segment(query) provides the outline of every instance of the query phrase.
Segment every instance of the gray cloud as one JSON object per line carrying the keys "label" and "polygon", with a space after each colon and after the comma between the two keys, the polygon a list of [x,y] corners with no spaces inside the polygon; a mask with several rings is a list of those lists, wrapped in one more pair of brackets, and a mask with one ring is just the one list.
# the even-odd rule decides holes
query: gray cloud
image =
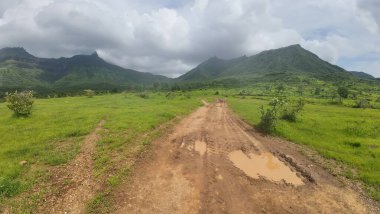
{"label": "gray cloud", "polygon": [[380,1],[376,0],[358,0],[358,4],[359,8],[360,8],[367,12],[370,17],[371,18],[374,20],[371,20],[375,22],[377,26],[377,30],[380,31]]}
{"label": "gray cloud", "polygon": [[245,54],[250,55],[263,50],[299,43],[330,62],[345,62],[345,59],[358,59],[357,63],[340,63],[351,68],[362,66],[362,70],[380,76],[380,70],[375,62],[361,63],[359,57],[369,53],[380,56],[380,40],[378,28],[379,18],[379,5],[377,0],[342,0],[338,1],[318,0],[303,1],[299,0],[284,0],[280,1],[268,0],[197,0],[191,1],[149,0],[144,2],[132,0],[112,0],[108,1],[94,0],[20,0],[19,2],[3,0],[0,4],[0,47],[11,46],[22,46],[34,54],[44,57],[56,57],[98,51],[100,56],[113,63],[133,69],[172,76],[178,76],[209,57],[214,56],[230,58]]}
{"label": "gray cloud", "polygon": [[17,5],[22,0],[4,0],[0,1],[0,17],[2,17],[5,11],[12,7]]}

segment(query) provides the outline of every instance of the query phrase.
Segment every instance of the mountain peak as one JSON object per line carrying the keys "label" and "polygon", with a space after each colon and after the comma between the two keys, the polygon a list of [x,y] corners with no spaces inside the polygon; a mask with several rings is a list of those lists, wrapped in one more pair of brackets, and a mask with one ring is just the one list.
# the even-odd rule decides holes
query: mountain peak
{"label": "mountain peak", "polygon": [[0,49],[0,53],[7,54],[14,54],[12,55],[20,54],[18,55],[22,54],[26,54],[31,55],[22,47],[7,47]]}
{"label": "mountain peak", "polygon": [[291,45],[284,47],[276,49],[272,49],[271,51],[275,51],[288,50],[304,50],[306,51],[306,49],[305,49],[299,44],[294,44],[292,45]]}
{"label": "mountain peak", "polygon": [[91,56],[98,57],[100,56],[98,54],[97,51],[94,51],[91,55]]}
{"label": "mountain peak", "polygon": [[15,58],[34,59],[35,57],[34,56],[30,54],[22,47],[8,47],[0,49],[0,59],[1,61],[4,60]]}
{"label": "mountain peak", "polygon": [[301,48],[303,47],[299,44],[292,44],[294,45],[289,45],[288,48]]}

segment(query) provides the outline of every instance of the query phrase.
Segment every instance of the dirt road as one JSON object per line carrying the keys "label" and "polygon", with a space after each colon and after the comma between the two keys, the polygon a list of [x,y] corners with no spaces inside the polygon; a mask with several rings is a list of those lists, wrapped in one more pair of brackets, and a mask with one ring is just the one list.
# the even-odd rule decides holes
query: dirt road
{"label": "dirt road", "polygon": [[132,176],[113,195],[113,209],[118,213],[367,213],[376,212],[376,207],[370,206],[364,197],[340,182],[333,176],[296,151],[295,145],[284,141],[277,141],[264,137],[252,130],[247,125],[230,113],[226,103],[220,101],[215,103],[205,105],[180,122],[169,135],[154,142],[151,148],[136,165]]}

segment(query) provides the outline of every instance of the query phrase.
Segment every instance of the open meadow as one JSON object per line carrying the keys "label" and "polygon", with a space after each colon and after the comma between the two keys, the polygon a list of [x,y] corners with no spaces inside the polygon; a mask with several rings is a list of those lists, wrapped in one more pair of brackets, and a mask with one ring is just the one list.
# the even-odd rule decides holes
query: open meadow
{"label": "open meadow", "polygon": [[109,156],[112,150],[119,150],[126,153],[137,145],[141,147],[149,144],[149,138],[141,138],[143,134],[147,135],[161,124],[169,121],[175,118],[189,113],[201,104],[199,98],[182,95],[166,97],[166,93],[152,93],[148,95],[126,94],[102,95],[90,98],[86,97],[74,97],[43,99],[36,99],[34,105],[32,114],[28,117],[15,117],[11,111],[7,108],[5,103],[0,103],[0,148],[0,202],[26,191],[30,190],[39,182],[43,182],[49,175],[47,169],[52,166],[63,165],[72,159],[77,155],[86,135],[90,133],[101,120],[105,120],[104,129],[108,132],[103,132],[101,140],[97,142],[98,156],[94,157],[97,168],[96,173],[100,174],[106,170],[111,158]]}

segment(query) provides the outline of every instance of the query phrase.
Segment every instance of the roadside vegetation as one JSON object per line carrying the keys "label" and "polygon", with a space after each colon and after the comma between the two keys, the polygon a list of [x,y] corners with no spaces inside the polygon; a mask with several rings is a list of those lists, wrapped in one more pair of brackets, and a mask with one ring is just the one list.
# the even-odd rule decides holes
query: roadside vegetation
{"label": "roadside vegetation", "polygon": [[[364,182],[368,191],[375,199],[380,200],[380,110],[372,108],[377,105],[373,100],[370,108],[357,108],[351,104],[357,100],[343,100],[340,105],[324,99],[306,98],[301,101],[299,97],[289,97],[296,105],[290,110],[286,110],[286,114],[280,116],[279,110],[274,110],[273,101],[272,97],[254,96],[236,96],[232,96],[228,99],[230,107],[239,115],[250,124],[262,130],[265,124],[270,124],[269,128],[264,129],[265,132],[282,137],[296,143],[307,145],[318,152],[326,158],[335,160],[350,167],[341,173],[348,178]],[[292,113],[288,114],[290,112],[297,112],[294,123]],[[261,110],[267,108],[263,115]]]}
{"label": "roadside vegetation", "polygon": [[[129,153],[129,149],[139,148],[149,144],[152,137],[142,138],[141,136],[155,130],[158,126],[179,116],[187,114],[201,104],[198,98],[185,96],[181,93],[177,93],[170,99],[166,98],[165,93],[150,93],[148,99],[143,99],[132,94],[121,94],[94,96],[90,100],[86,97],[74,97],[43,99],[34,99],[33,112],[29,117],[14,117],[13,112],[6,107],[7,103],[0,103],[0,134],[1,138],[0,145],[0,205],[12,203],[17,207],[23,206],[18,201],[13,203],[12,198],[23,192],[30,190],[36,184],[44,181],[47,177],[49,167],[65,164],[73,158],[78,152],[85,136],[93,130],[102,118],[106,121],[104,126],[105,130],[97,147],[98,152],[95,158],[95,174],[100,177],[111,168],[112,161],[111,154],[114,150]],[[26,199],[28,205],[21,209],[33,209],[31,200],[39,200],[35,197]],[[109,178],[109,183],[113,184],[118,180],[118,176]],[[114,173],[122,175],[122,171]],[[39,190],[42,195],[45,190]],[[155,133],[156,137],[161,133]]]}

